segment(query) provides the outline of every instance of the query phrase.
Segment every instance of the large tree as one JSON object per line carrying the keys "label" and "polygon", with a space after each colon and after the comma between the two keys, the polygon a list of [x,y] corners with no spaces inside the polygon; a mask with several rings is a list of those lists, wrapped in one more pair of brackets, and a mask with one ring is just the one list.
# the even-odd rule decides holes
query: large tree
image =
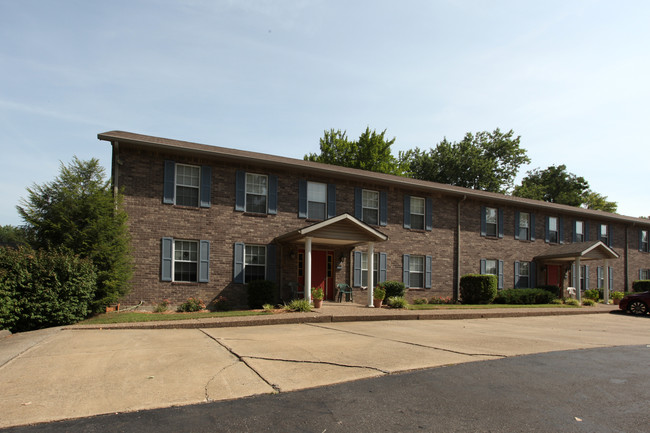
{"label": "large tree", "polygon": [[589,184],[585,178],[566,171],[566,165],[562,164],[557,166],[553,165],[543,170],[539,168],[529,171],[522,181],[520,185],[516,186],[513,192],[514,196],[539,200],[543,201],[612,212],[616,212],[617,206],[616,202],[608,202],[606,197],[590,190]]}
{"label": "large tree", "polygon": [[24,245],[28,245],[26,234],[24,228],[11,226],[10,224],[5,226],[0,226],[0,245],[6,245],[16,247]]}
{"label": "large tree", "polygon": [[514,137],[513,130],[503,133],[498,128],[491,132],[483,131],[475,134],[467,133],[461,142],[450,142],[446,138],[428,151],[417,148],[401,155],[402,160],[407,168],[410,177],[480,190],[505,193],[510,191],[514,184],[514,180],[521,165],[530,162],[525,149],[520,147],[520,136]]}
{"label": "large tree", "polygon": [[379,133],[367,127],[356,141],[348,139],[346,131],[330,129],[329,131],[324,131],[324,135],[320,140],[320,154],[313,153],[303,156],[306,160],[377,172],[401,175],[401,170],[398,159],[391,154],[391,147],[396,139],[387,140],[385,136],[386,130]]}
{"label": "large tree", "polygon": [[26,230],[33,247],[45,249],[61,249],[91,260],[97,270],[97,291],[94,298],[93,310],[100,311],[105,305],[115,302],[128,291],[132,270],[132,260],[125,212],[121,208],[121,194],[114,198],[110,182],[105,179],[105,172],[97,159],[82,161],[75,157],[69,165],[61,164],[59,176],[53,181],[27,189],[28,195],[17,208],[25,223]]}

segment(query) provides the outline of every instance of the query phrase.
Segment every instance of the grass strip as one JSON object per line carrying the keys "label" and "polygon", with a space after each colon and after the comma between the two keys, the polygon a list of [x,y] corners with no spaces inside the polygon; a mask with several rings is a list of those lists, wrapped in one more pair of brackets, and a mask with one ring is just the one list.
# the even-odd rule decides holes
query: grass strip
{"label": "grass strip", "polygon": [[81,325],[109,324],[125,323],[146,322],[184,320],[226,317],[255,316],[272,314],[271,312],[261,311],[230,311],[226,312],[207,312],[185,313],[154,313],[132,312],[116,312],[101,314],[78,323]]}
{"label": "grass strip", "polygon": [[459,309],[495,309],[540,308],[579,308],[579,306],[575,306],[563,304],[530,304],[526,305],[520,304],[486,304],[476,305],[454,304],[421,304],[417,305],[409,304],[407,308],[411,310],[436,310]]}

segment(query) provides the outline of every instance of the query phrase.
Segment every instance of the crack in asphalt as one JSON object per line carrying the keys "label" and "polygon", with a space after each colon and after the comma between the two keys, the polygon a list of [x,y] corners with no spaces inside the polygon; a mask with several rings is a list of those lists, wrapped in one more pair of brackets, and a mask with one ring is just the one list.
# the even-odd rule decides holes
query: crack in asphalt
{"label": "crack in asphalt", "polygon": [[377,336],[375,335],[352,331],[333,328],[323,325],[310,323],[306,326],[311,326],[323,329],[331,330],[349,334],[373,338],[394,342],[420,347],[437,350],[468,356],[487,356],[501,358],[507,358],[509,355],[480,353],[472,353],[457,351],[445,348],[399,340],[390,338]]}

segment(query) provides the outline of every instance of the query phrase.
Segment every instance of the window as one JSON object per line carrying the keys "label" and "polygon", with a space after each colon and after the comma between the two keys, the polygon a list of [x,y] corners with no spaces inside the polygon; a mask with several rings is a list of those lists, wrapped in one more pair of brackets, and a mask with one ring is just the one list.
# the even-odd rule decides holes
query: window
{"label": "window", "polygon": [[599,229],[599,240],[601,240],[605,245],[609,245],[609,228],[607,224],[600,224]]}
{"label": "window", "polygon": [[410,200],[410,227],[413,229],[424,230],[425,226],[425,198],[411,197]]}
{"label": "window", "polygon": [[[366,252],[361,252],[361,287],[368,287],[368,256]],[[375,252],[373,259],[374,259],[373,266],[373,281],[375,285],[379,282],[379,277],[378,273],[379,265],[379,254]]]}
{"label": "window", "polygon": [[556,217],[549,217],[548,221],[549,221],[548,227],[549,243],[558,243],[559,239],[558,218]]}
{"label": "window", "polygon": [[409,263],[409,287],[414,288],[424,288],[424,256],[411,256]]}
{"label": "window", "polygon": [[585,225],[583,221],[575,221],[575,242],[583,242],[586,240],[585,237]]}
{"label": "window", "polygon": [[197,242],[193,241],[180,241],[178,240],[174,242],[174,281],[185,282],[197,282],[198,255],[198,249]]}
{"label": "window", "polygon": [[649,245],[648,230],[640,230],[639,235],[639,251],[646,252],[650,252],[649,247]]}
{"label": "window", "polygon": [[520,288],[527,288],[534,287],[531,285],[530,272],[531,274],[530,267],[531,269],[530,262],[518,262],[518,268],[516,271],[516,276],[515,287]]}
{"label": "window", "polygon": [[497,276],[497,281],[498,289],[502,289],[504,284],[503,271],[503,261],[494,259],[481,259],[480,264],[480,274],[485,275],[491,274]]}
{"label": "window", "polygon": [[519,239],[524,240],[530,240],[531,227],[530,220],[530,213],[520,212],[519,215],[519,228],[518,226],[519,234]]}
{"label": "window", "polygon": [[571,273],[572,271],[572,284],[576,289],[579,285],[581,291],[588,290],[589,288],[589,265],[581,265],[580,274],[580,281],[577,280],[577,273],[575,264],[572,264]]}
{"label": "window", "polygon": [[197,241],[191,240],[176,240],[168,237],[162,239],[161,281],[186,282],[209,282],[209,264],[210,242],[206,240]]}
{"label": "window", "polygon": [[261,280],[265,279],[266,273],[266,246],[250,245],[246,245],[245,248],[244,275],[244,282],[247,283],[256,280]]}
{"label": "window", "polygon": [[376,191],[362,190],[362,221],[368,224],[373,225],[379,225],[379,193]]}
{"label": "window", "polygon": [[597,289],[601,289],[605,287],[605,282],[604,267],[598,265],[597,270]]}
{"label": "window", "polygon": [[265,175],[246,173],[246,212],[257,213],[267,213],[268,178]]}
{"label": "window", "polygon": [[211,203],[211,166],[196,166],[180,164],[170,160],[165,160],[164,167],[163,203],[173,205],[199,207],[210,207]]}
{"label": "window", "polygon": [[640,269],[639,274],[639,279],[642,280],[650,280],[650,269]]}
{"label": "window", "polygon": [[321,220],[325,220],[327,214],[326,210],[327,204],[327,185],[322,183],[307,182],[307,218]]}
{"label": "window", "polygon": [[485,207],[486,212],[485,216],[486,222],[486,235],[489,236],[496,237],[498,228],[498,213],[496,208]]}

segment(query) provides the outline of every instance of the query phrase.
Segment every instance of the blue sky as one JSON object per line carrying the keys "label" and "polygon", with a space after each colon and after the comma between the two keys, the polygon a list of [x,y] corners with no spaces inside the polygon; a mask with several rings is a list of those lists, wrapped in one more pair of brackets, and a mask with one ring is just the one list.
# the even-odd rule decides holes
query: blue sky
{"label": "blue sky", "polygon": [[317,150],[324,129],[343,129],[354,139],[368,126],[397,139],[392,151],[432,147],[445,137],[456,142],[467,132],[513,129],[533,162],[522,171],[564,163],[570,172],[587,178],[592,189],[619,203],[619,213],[633,216],[650,215],[648,184],[649,151],[647,127],[650,116],[650,2],[642,1],[408,1],[324,1],[116,0],[105,2],[82,0],[0,0],[0,207],[0,225],[23,223],[15,209],[29,186],[50,181],[58,174],[60,162],[69,163],[75,155],[82,159],[98,158],[110,174],[110,145],[97,139],[96,134],[114,129],[298,158]]}

